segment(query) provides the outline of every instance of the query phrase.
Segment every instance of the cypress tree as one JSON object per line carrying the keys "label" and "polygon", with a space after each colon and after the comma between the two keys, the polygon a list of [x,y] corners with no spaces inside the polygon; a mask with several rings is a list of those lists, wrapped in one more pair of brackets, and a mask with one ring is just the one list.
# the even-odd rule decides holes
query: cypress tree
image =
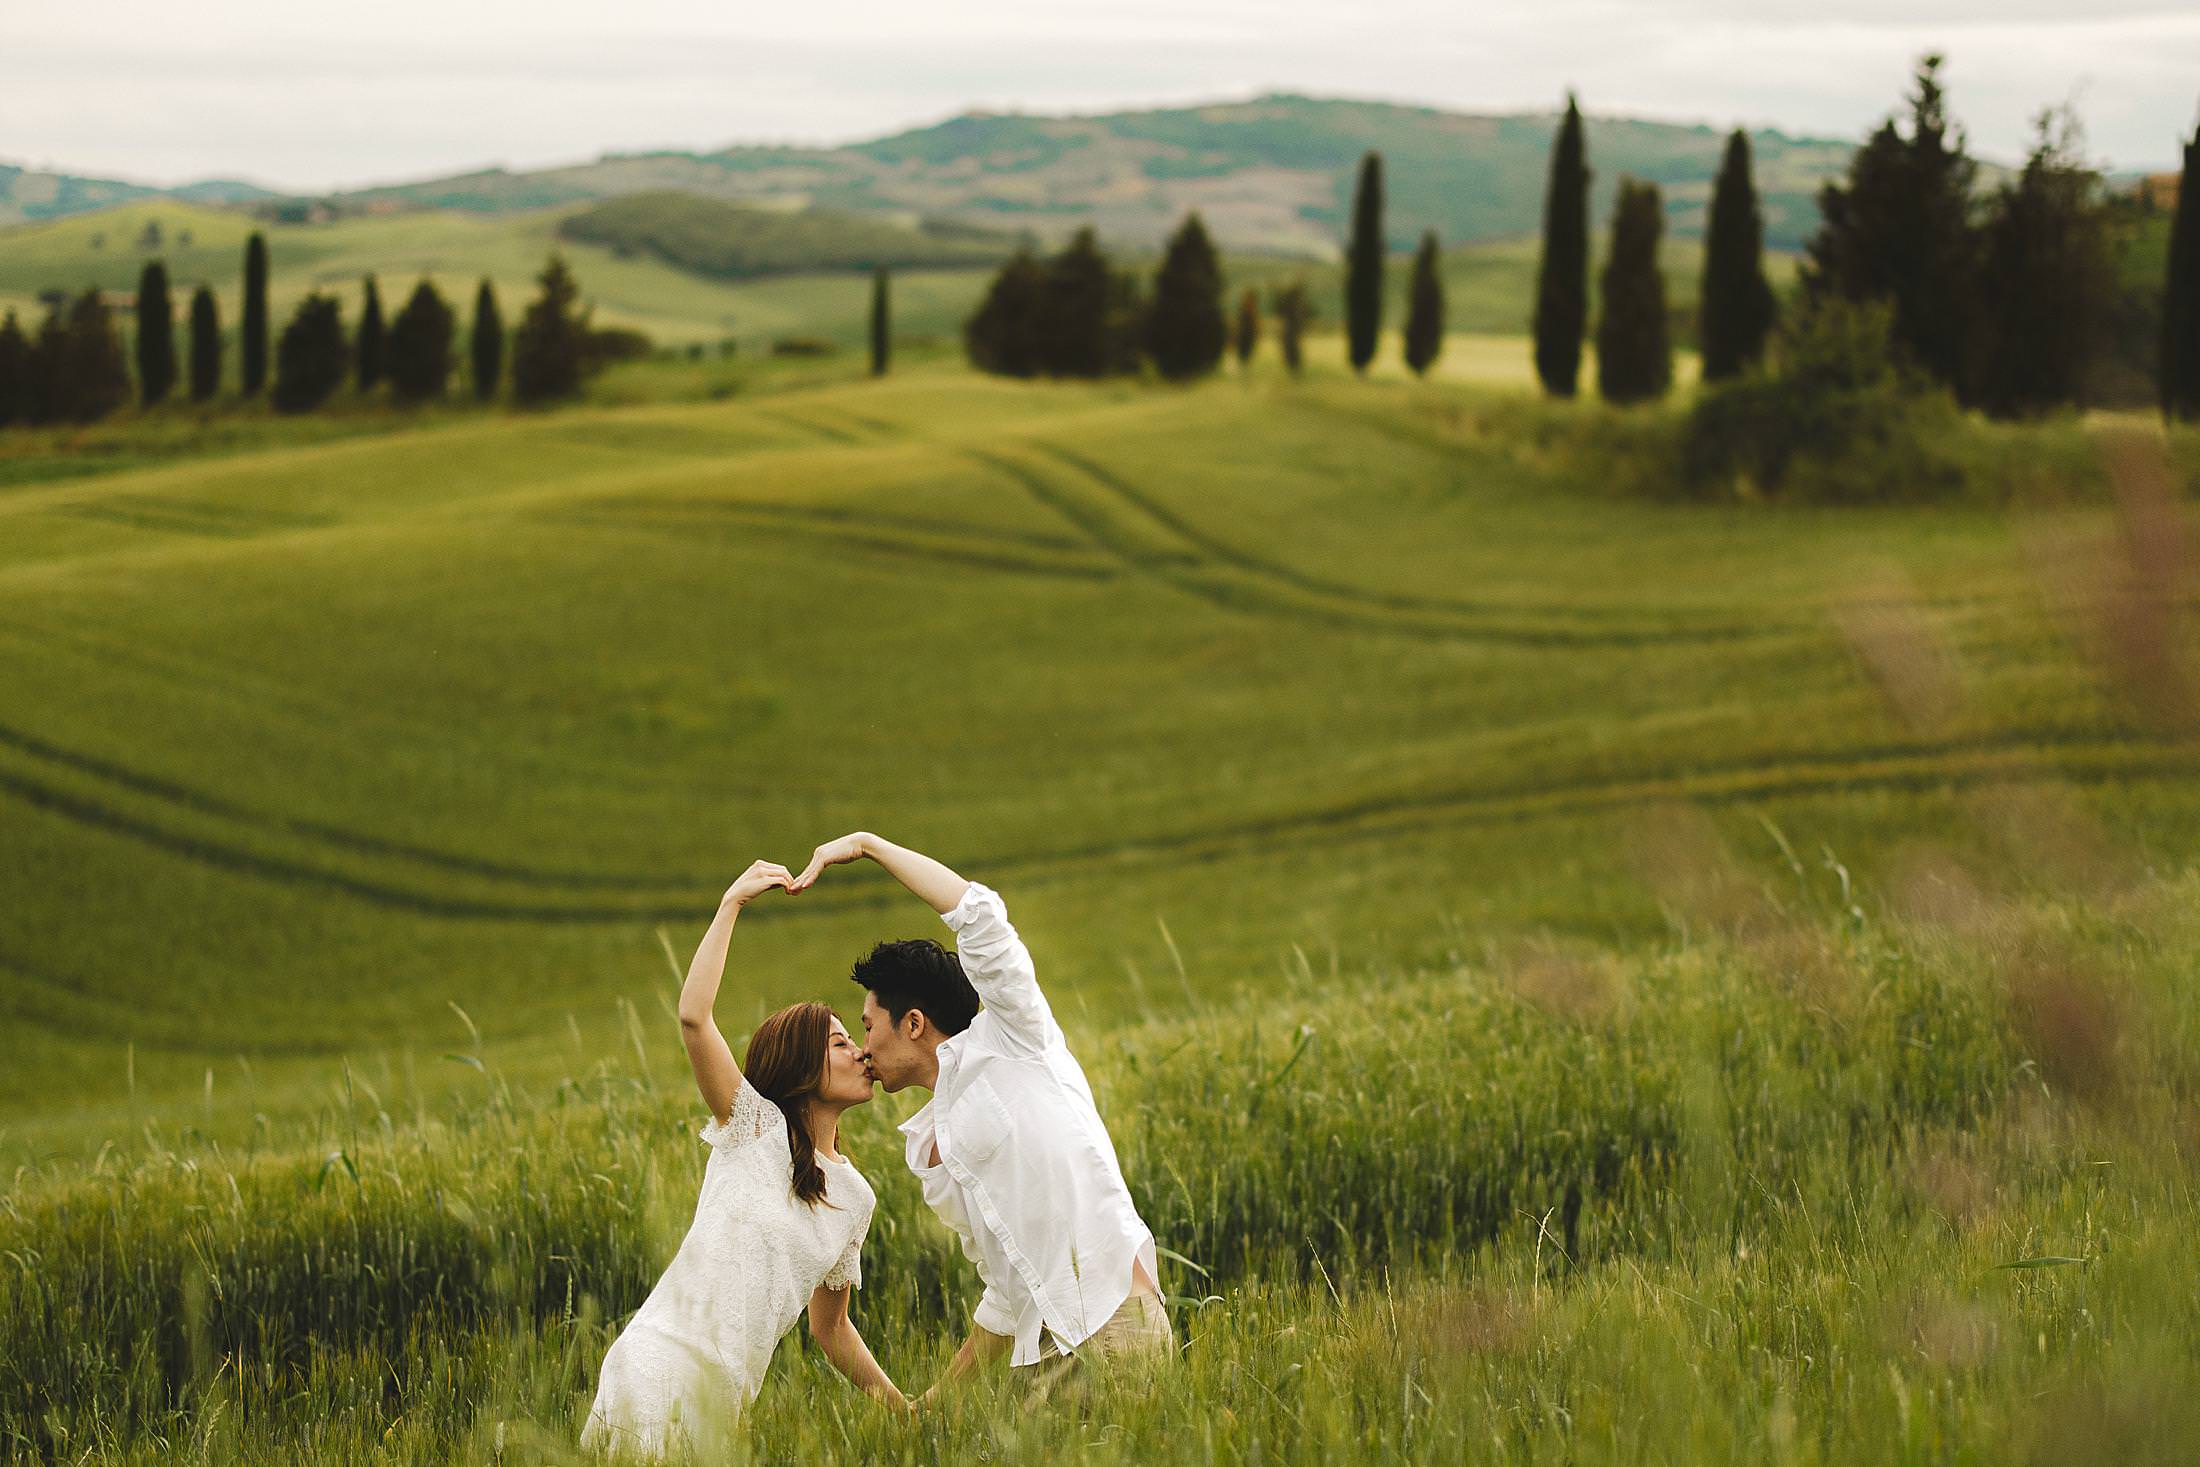
{"label": "cypress tree", "polygon": [[1545,206],[1533,326],[1537,372],[1548,394],[1568,399],[1577,392],[1581,350],[1588,319],[1588,194],[1591,175],[1586,162],[1582,117],[1572,93],[1552,150]]}
{"label": "cypress tree", "polygon": [[1258,293],[1250,287],[1241,292],[1236,317],[1232,346],[1241,370],[1246,369],[1257,346],[1260,333],[1260,310]]}
{"label": "cypress tree", "polygon": [[402,401],[418,402],[443,395],[453,366],[455,314],[429,281],[423,278],[393,322],[388,333],[387,366],[393,396]]}
{"label": "cypress tree", "polygon": [[1730,136],[1709,207],[1700,297],[1699,331],[1704,381],[1713,382],[1737,376],[1761,360],[1776,312],[1775,298],[1763,269],[1763,225],[1761,209],[1752,176],[1750,148],[1746,132],[1737,128]]}
{"label": "cypress tree", "polygon": [[1309,317],[1308,297],[1304,283],[1296,281],[1274,292],[1273,307],[1278,319],[1279,349],[1287,369],[1294,377],[1301,373],[1303,366],[1303,333]]}
{"label": "cypress tree", "polygon": [[1027,249],[1019,249],[997,272],[978,308],[964,325],[965,351],[972,365],[983,371],[1017,377],[1032,377],[1041,369],[1041,352],[1036,328],[1046,274]]}
{"label": "cypress tree", "polygon": [[2035,143],[2019,176],[1998,188],[1980,230],[1978,296],[1992,307],[1979,313],[1975,358],[1968,373],[1974,399],[1987,413],[2003,417],[2031,416],[2083,401],[2118,285],[2101,175],[2081,162],[2077,124],[2067,109],[2048,109],[2037,117]]}
{"label": "cypress tree", "polygon": [[470,340],[470,349],[473,383],[477,398],[485,401],[493,398],[498,386],[503,366],[504,334],[500,312],[491,281],[484,277],[478,288]]}
{"label": "cypress tree", "polygon": [[250,397],[261,391],[267,378],[269,337],[268,300],[268,253],[263,233],[255,232],[248,239],[245,259],[241,330],[242,391]]}
{"label": "cypress tree", "polygon": [[30,415],[29,393],[31,345],[19,323],[16,312],[10,308],[0,322],[0,426],[28,422]]}
{"label": "cypress tree", "polygon": [[57,421],[64,415],[59,382],[68,357],[67,296],[55,291],[47,313],[30,345],[27,360],[26,382],[23,397],[24,423],[45,424]]}
{"label": "cypress tree", "polygon": [[586,363],[589,309],[579,305],[577,284],[561,257],[552,253],[538,279],[541,288],[524,313],[514,335],[511,368],[515,399],[524,404],[578,395]]}
{"label": "cypress tree", "polygon": [[147,407],[164,400],[176,383],[177,371],[174,335],[174,311],[164,262],[150,261],[142,268],[137,294],[135,351],[141,401]]}
{"label": "cypress tree", "polygon": [[125,404],[130,398],[130,383],[125,350],[111,312],[96,286],[83,291],[70,306],[65,322],[44,364],[51,373],[51,415],[70,422],[93,422]]}
{"label": "cypress tree", "polygon": [[1379,334],[1383,302],[1383,276],[1386,244],[1383,229],[1383,178],[1381,156],[1370,150],[1363,158],[1357,182],[1353,210],[1353,223],[1347,258],[1346,306],[1349,361],[1355,371],[1364,374],[1374,355]]}
{"label": "cypress tree", "polygon": [[384,378],[386,370],[385,324],[376,278],[370,274],[365,277],[363,308],[355,345],[357,383],[360,393],[371,392]]}
{"label": "cypress tree", "polygon": [[202,283],[194,293],[191,305],[189,350],[191,399],[195,402],[204,402],[215,396],[220,386],[222,345],[217,300],[210,287]]}
{"label": "cypress tree", "polygon": [[277,342],[276,374],[270,401],[279,412],[294,413],[309,411],[325,402],[341,384],[347,372],[347,352],[338,300],[315,291],[301,301]]}
{"label": "cypress tree", "polygon": [[1814,299],[1830,294],[1854,302],[1885,300],[1892,304],[1894,340],[1911,364],[1967,398],[1966,367],[1970,358],[1977,296],[1976,267],[1977,240],[1971,214],[1974,168],[1960,131],[1950,127],[1938,74],[1943,58],[1928,54],[1919,64],[1910,101],[1910,131],[1906,137],[1890,119],[1853,156],[1846,180],[1826,183],[1819,194],[1821,227],[1807,247],[1802,276],[1805,292]]}
{"label": "cypress tree", "polygon": [[1050,375],[1089,378],[1107,375],[1113,364],[1109,328],[1114,271],[1092,228],[1079,228],[1066,247],[1044,264],[1030,323],[1037,350],[1037,369]]}
{"label": "cypress tree", "polygon": [[2194,139],[2184,148],[2182,177],[2169,239],[2159,380],[2162,409],[2166,420],[2200,421],[2200,128],[2196,128]]}
{"label": "cypress tree", "polygon": [[1219,258],[1197,212],[1193,211],[1170,239],[1156,277],[1148,333],[1148,351],[1162,377],[1172,381],[1188,381],[1215,369],[1227,345],[1228,328],[1221,300],[1223,284]]}
{"label": "cypress tree", "polygon": [[874,272],[870,319],[871,372],[875,376],[887,375],[890,364],[891,341],[890,320],[890,287],[888,270],[882,266]]}
{"label": "cypress tree", "polygon": [[1111,374],[1137,374],[1141,370],[1151,311],[1150,304],[1144,299],[1140,278],[1130,270],[1111,271],[1105,332],[1107,370]]}
{"label": "cypress tree", "polygon": [[1415,258],[1409,296],[1408,315],[1404,335],[1404,355],[1408,366],[1418,376],[1424,376],[1441,352],[1444,338],[1446,305],[1440,274],[1438,240],[1434,230],[1427,230]]}
{"label": "cypress tree", "polygon": [[1610,252],[1601,280],[1601,313],[1597,335],[1599,391],[1614,403],[1630,403],[1661,397],[1671,385],[1671,357],[1663,281],[1657,259],[1663,220],[1662,202],[1656,185],[1622,178],[1616,203]]}

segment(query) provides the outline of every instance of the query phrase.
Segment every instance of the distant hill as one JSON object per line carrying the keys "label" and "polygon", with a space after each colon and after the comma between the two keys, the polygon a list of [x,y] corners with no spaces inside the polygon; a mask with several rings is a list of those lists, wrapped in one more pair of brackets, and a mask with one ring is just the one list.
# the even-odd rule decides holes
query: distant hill
{"label": "distant hill", "polygon": [[[593,162],[524,172],[494,169],[303,200],[258,196],[256,207],[300,218],[438,209],[495,214],[664,191],[780,208],[820,207],[905,221],[948,221],[1057,239],[1086,222],[1122,245],[1152,245],[1194,207],[1225,245],[1322,258],[1338,248],[1356,161],[1370,148],[1386,157],[1390,240],[1402,250],[1432,227],[1450,244],[1521,236],[1537,228],[1555,113],[1478,115],[1385,103],[1274,94],[1247,101],[1085,116],[967,113],[936,125],[837,148],[750,147],[608,155]],[[1725,136],[1718,128],[1590,116],[1588,131],[1596,213],[1602,218],[1621,174],[1657,181],[1665,190],[1674,234],[1697,235]],[[1816,188],[1846,167],[1852,144],[1764,130],[1752,134],[1770,244],[1795,249],[1816,227]],[[75,180],[71,207],[49,204],[39,217],[140,197],[148,189]]]}
{"label": "distant hill", "polygon": [[173,198],[186,202],[225,205],[246,203],[278,197],[273,191],[235,180],[206,180],[172,189],[37,170],[0,163],[0,227],[24,222],[65,217],[135,200]]}
{"label": "distant hill", "polygon": [[623,258],[643,253],[704,276],[735,279],[808,270],[868,269],[881,266],[941,268],[990,264],[1009,255],[1016,242],[1009,236],[963,224],[926,222],[914,224],[830,209],[763,209],[671,190],[627,195],[572,213],[557,226],[561,237],[604,246]]}

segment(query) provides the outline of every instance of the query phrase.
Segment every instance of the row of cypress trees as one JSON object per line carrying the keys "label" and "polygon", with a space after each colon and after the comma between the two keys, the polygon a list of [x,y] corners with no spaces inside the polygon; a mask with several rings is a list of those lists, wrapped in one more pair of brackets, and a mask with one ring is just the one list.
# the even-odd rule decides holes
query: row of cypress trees
{"label": "row of cypress trees", "polygon": [[[386,387],[398,402],[418,403],[443,395],[455,368],[456,313],[429,281],[420,282],[395,317],[385,322],[377,280],[367,276],[357,338],[346,341],[340,303],[317,290],[299,303],[273,351],[274,381],[269,390],[268,257],[264,235],[255,232],[245,250],[240,382],[246,398],[267,389],[272,406],[289,413],[324,404],[350,374],[363,394]],[[145,407],[165,401],[180,384],[172,293],[166,265],[156,259],[141,270],[132,353],[126,355],[112,310],[96,287],[57,302],[35,336],[25,334],[13,310],[0,320],[0,425],[94,421],[127,404],[132,394],[128,355],[134,355],[137,397]],[[541,290],[513,339],[510,364],[514,398],[529,403],[572,395],[603,349],[578,302],[578,287],[562,260],[553,255],[540,278]],[[225,342],[215,292],[201,283],[188,309],[187,386],[192,402],[210,402],[220,391]],[[507,354],[505,327],[492,284],[484,278],[477,289],[468,344],[473,390],[481,400],[493,398],[502,382]]]}
{"label": "row of cypress trees", "polygon": [[[456,313],[429,281],[421,280],[394,318],[384,321],[377,282],[367,277],[360,323],[355,336],[347,340],[339,301],[317,290],[302,300],[278,345],[274,406],[285,412],[307,411],[329,400],[349,374],[362,394],[387,385],[396,401],[415,404],[443,396],[456,369]],[[577,395],[584,377],[602,358],[605,347],[589,323],[589,309],[580,304],[578,285],[562,258],[553,253],[538,278],[539,289],[510,338],[509,365],[513,398],[523,404]],[[477,290],[468,347],[471,382],[476,396],[486,402],[498,392],[506,363],[506,334],[492,284],[484,278]]]}
{"label": "row of cypress trees", "polygon": [[[1664,395],[1672,381],[1671,319],[1658,257],[1665,209],[1656,184],[1624,177],[1616,193],[1609,250],[1598,286],[1603,308],[1596,325],[1598,391],[1612,402],[1637,402]],[[1710,383],[1740,375],[1761,360],[1775,319],[1776,301],[1763,266],[1763,228],[1747,134],[1738,128],[1729,136],[1716,179],[1706,227],[1698,327],[1704,377]],[[1568,399],[1578,392],[1583,342],[1589,337],[1589,169],[1583,121],[1576,97],[1570,94],[1552,150],[1532,324],[1535,367],[1546,393]]]}
{"label": "row of cypress trees", "polygon": [[[453,369],[454,311],[429,281],[423,278],[393,321],[385,324],[377,280],[370,274],[364,281],[362,311],[353,352],[357,390],[364,394],[377,390],[386,380],[394,399],[416,403],[443,394]],[[472,327],[468,335],[470,376],[476,397],[485,401],[495,396],[502,375],[505,329],[492,283],[484,277],[476,290]]]}
{"label": "row of cypress trees", "polygon": [[[1362,160],[1356,181],[1346,262],[1345,304],[1348,359],[1354,371],[1363,375],[1375,357],[1380,339],[1388,242],[1383,222],[1384,198],[1383,162],[1379,153],[1370,151]],[[1444,338],[1446,307],[1440,271],[1440,248],[1435,230],[1425,231],[1414,259],[1407,297],[1407,317],[1402,334],[1403,359],[1416,375],[1424,375],[1440,354]]]}
{"label": "row of cypress trees", "polygon": [[[2084,401],[2116,301],[2114,245],[2103,180],[2080,156],[2078,129],[2066,108],[2042,112],[2030,154],[2018,174],[1981,200],[1963,135],[1948,117],[1938,55],[1927,55],[1915,73],[1906,130],[1891,118],[1856,152],[1845,178],[1825,184],[1819,196],[1821,226],[1807,247],[1801,273],[1803,303],[1884,304],[1891,316],[1890,340],[1901,363],[1990,415],[2022,418]],[[1703,377],[1712,384],[1742,375],[1762,360],[1778,309],[1762,267],[1762,220],[1745,133],[1730,136],[1710,206],[1699,311]],[[1669,332],[1656,256],[1663,210],[1655,186],[1623,179],[1618,195],[1596,329],[1600,392],[1623,403],[1661,395],[1671,381]],[[1537,372],[1548,394],[1574,396],[1588,320],[1588,166],[1579,106],[1571,95],[1552,150],[1533,323]],[[2196,131],[2171,229],[2157,378],[2162,409],[2171,418],[2200,419],[2200,211],[2190,182],[2200,146]]]}
{"label": "row of cypress trees", "polygon": [[1194,211],[1170,237],[1148,295],[1135,274],[1115,268],[1090,226],[1079,230],[1061,251],[1043,260],[1024,249],[1012,256],[996,275],[964,330],[966,354],[979,369],[1011,376],[1099,377],[1134,372],[1146,361],[1167,381],[1188,381],[1212,371],[1220,362],[1232,336],[1222,303],[1223,281],[1219,257],[1199,215]]}
{"label": "row of cypress trees", "polygon": [[[1137,371],[1147,361],[1167,381],[1189,381],[1215,370],[1227,351],[1245,366],[1260,340],[1262,315],[1259,294],[1242,290],[1234,315],[1225,314],[1220,257],[1196,211],[1171,235],[1147,296],[1135,275],[1114,268],[1090,226],[1079,230],[1059,253],[1043,259],[1021,250],[1002,267],[964,330],[966,353],[979,369],[1014,376],[1096,377]],[[1359,169],[1347,263],[1346,315],[1350,360],[1363,374],[1375,354],[1383,303],[1382,160],[1370,151]],[[1445,309],[1437,236],[1429,230],[1415,255],[1403,344],[1405,361],[1416,374],[1424,374],[1443,348]],[[1293,280],[1270,293],[1281,357],[1291,373],[1303,369],[1303,336],[1313,313],[1304,282]]]}

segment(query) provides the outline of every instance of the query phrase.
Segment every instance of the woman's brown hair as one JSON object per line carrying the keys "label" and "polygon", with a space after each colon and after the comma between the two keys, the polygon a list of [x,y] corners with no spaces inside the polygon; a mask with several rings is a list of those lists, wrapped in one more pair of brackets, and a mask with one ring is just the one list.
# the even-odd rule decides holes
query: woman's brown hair
{"label": "woman's brown hair", "polygon": [[778,1107],[785,1119],[792,1158],[792,1184],[796,1197],[813,1207],[826,1199],[826,1178],[815,1156],[815,1142],[808,1129],[804,1102],[817,1093],[822,1083],[834,1012],[827,1004],[806,1001],[782,1009],[760,1022],[750,1039],[740,1068],[755,1090]]}

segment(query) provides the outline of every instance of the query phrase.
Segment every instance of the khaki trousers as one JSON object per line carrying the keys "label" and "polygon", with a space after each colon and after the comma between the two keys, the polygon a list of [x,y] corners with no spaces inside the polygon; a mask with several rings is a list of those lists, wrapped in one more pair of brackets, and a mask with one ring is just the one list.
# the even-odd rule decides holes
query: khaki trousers
{"label": "khaki trousers", "polygon": [[1158,1296],[1141,1291],[1133,1292],[1101,1328],[1069,1353],[1062,1352],[1050,1332],[1043,1335],[1040,1360],[1016,1370],[1013,1374],[1039,1395],[1048,1395],[1067,1380],[1086,1381],[1094,1374],[1156,1369],[1175,1360],[1175,1341],[1164,1303]]}

